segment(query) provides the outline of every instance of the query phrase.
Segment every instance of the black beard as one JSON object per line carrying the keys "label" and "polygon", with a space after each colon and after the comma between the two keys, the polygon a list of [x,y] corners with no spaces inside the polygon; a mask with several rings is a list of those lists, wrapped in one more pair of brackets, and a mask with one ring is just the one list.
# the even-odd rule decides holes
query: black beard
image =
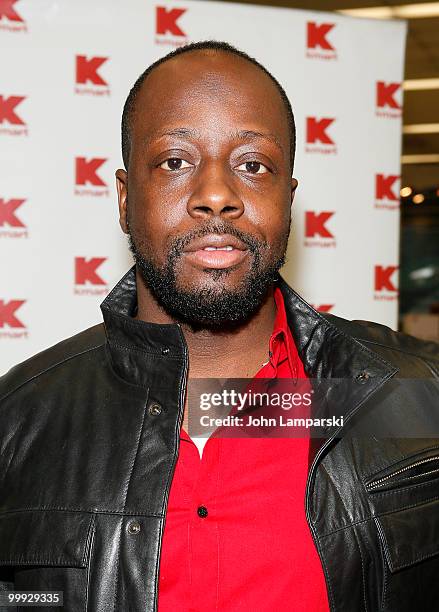
{"label": "black beard", "polygon": [[[270,245],[238,230],[231,224],[221,221],[214,224],[210,223],[173,241],[170,248],[166,265],[160,269],[147,254],[147,246],[137,244],[128,224],[130,250],[133,254],[136,265],[145,283],[157,301],[176,321],[187,324],[196,329],[207,328],[218,330],[225,327],[232,328],[243,324],[259,309],[285,261],[285,255],[289,233],[289,227],[282,243],[282,252],[268,263],[263,262],[263,253],[271,250]],[[209,286],[187,291],[178,287],[175,270],[183,249],[194,239],[213,233],[220,234],[230,234],[241,240],[249,249],[252,262],[250,271],[236,290],[225,289],[219,282],[218,291]],[[231,274],[232,268],[224,269],[205,269],[206,274],[219,281]]]}

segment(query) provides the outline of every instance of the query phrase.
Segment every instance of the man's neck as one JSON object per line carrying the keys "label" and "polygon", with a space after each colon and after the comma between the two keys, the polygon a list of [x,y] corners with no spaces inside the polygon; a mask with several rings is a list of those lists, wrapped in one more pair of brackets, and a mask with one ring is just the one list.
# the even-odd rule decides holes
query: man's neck
{"label": "man's neck", "polygon": [[[268,347],[274,324],[276,313],[276,308],[273,295],[275,290],[272,286],[257,312],[243,324],[234,328],[223,328],[219,331],[213,331],[207,328],[195,329],[188,324],[180,323],[188,347],[189,355],[189,377],[194,378],[212,377],[225,378],[230,377],[241,378],[252,377],[258,370],[263,362],[268,361]],[[157,302],[140,275],[136,272],[138,302],[138,309],[137,318],[152,323],[167,324],[176,322]]]}

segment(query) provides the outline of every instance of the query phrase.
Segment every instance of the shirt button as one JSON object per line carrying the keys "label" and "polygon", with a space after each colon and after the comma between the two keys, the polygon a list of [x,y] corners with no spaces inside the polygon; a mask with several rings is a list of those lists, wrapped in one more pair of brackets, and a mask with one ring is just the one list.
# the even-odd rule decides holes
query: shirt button
{"label": "shirt button", "polygon": [[162,355],[167,355],[171,352],[170,351],[169,347],[165,346],[166,347],[162,347],[161,351]]}
{"label": "shirt button", "polygon": [[148,409],[149,413],[154,416],[160,415],[162,411],[162,409],[161,405],[155,402],[150,405]]}
{"label": "shirt button", "polygon": [[140,532],[141,530],[141,526],[139,522],[135,521],[131,521],[128,525],[127,530],[129,534],[136,534]]}
{"label": "shirt button", "polygon": [[197,510],[197,514],[202,518],[204,518],[208,516],[208,512],[206,507],[204,506],[199,506]]}

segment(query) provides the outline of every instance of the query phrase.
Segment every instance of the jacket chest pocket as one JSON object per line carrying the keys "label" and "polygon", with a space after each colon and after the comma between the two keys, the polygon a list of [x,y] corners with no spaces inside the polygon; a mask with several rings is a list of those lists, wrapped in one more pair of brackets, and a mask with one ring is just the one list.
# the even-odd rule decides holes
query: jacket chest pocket
{"label": "jacket chest pocket", "polygon": [[439,454],[436,448],[406,459],[402,462],[389,467],[368,479],[365,483],[387,570],[385,569],[386,579],[381,610],[396,612],[425,612],[437,609],[437,602],[439,598],[439,584],[437,577],[439,570]]}
{"label": "jacket chest pocket", "polygon": [[[63,606],[55,607],[33,607],[32,609],[41,611],[56,610],[63,612],[86,610],[89,560],[94,534],[94,515],[82,512],[62,511],[25,511],[0,514],[0,589],[3,574],[6,579],[3,584],[12,585],[15,591],[63,591]],[[23,608],[0,608],[0,612],[10,612],[14,609],[19,610]]]}
{"label": "jacket chest pocket", "polygon": [[385,551],[390,570],[396,571],[439,553],[439,448],[433,448],[387,468],[367,479],[365,483],[379,535]]}
{"label": "jacket chest pocket", "polygon": [[439,501],[435,500],[417,507],[408,508],[375,518],[376,523],[387,561],[391,572],[395,572],[439,554]]}

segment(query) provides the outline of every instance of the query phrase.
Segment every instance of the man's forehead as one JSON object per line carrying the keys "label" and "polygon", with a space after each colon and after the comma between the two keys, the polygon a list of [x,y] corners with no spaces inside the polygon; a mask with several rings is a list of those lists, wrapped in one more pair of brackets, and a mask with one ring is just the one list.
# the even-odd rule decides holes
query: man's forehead
{"label": "man's forehead", "polygon": [[137,116],[144,128],[146,123],[156,132],[157,123],[167,122],[171,115],[185,115],[189,112],[193,115],[204,106],[203,110],[209,109],[210,104],[215,107],[219,120],[226,115],[241,114],[244,119],[250,117],[263,123],[269,121],[271,132],[276,123],[282,132],[286,125],[287,119],[285,107],[278,90],[270,78],[257,66],[245,59],[227,52],[208,52],[204,50],[189,52],[173,58],[158,66],[145,80],[137,100]]}

